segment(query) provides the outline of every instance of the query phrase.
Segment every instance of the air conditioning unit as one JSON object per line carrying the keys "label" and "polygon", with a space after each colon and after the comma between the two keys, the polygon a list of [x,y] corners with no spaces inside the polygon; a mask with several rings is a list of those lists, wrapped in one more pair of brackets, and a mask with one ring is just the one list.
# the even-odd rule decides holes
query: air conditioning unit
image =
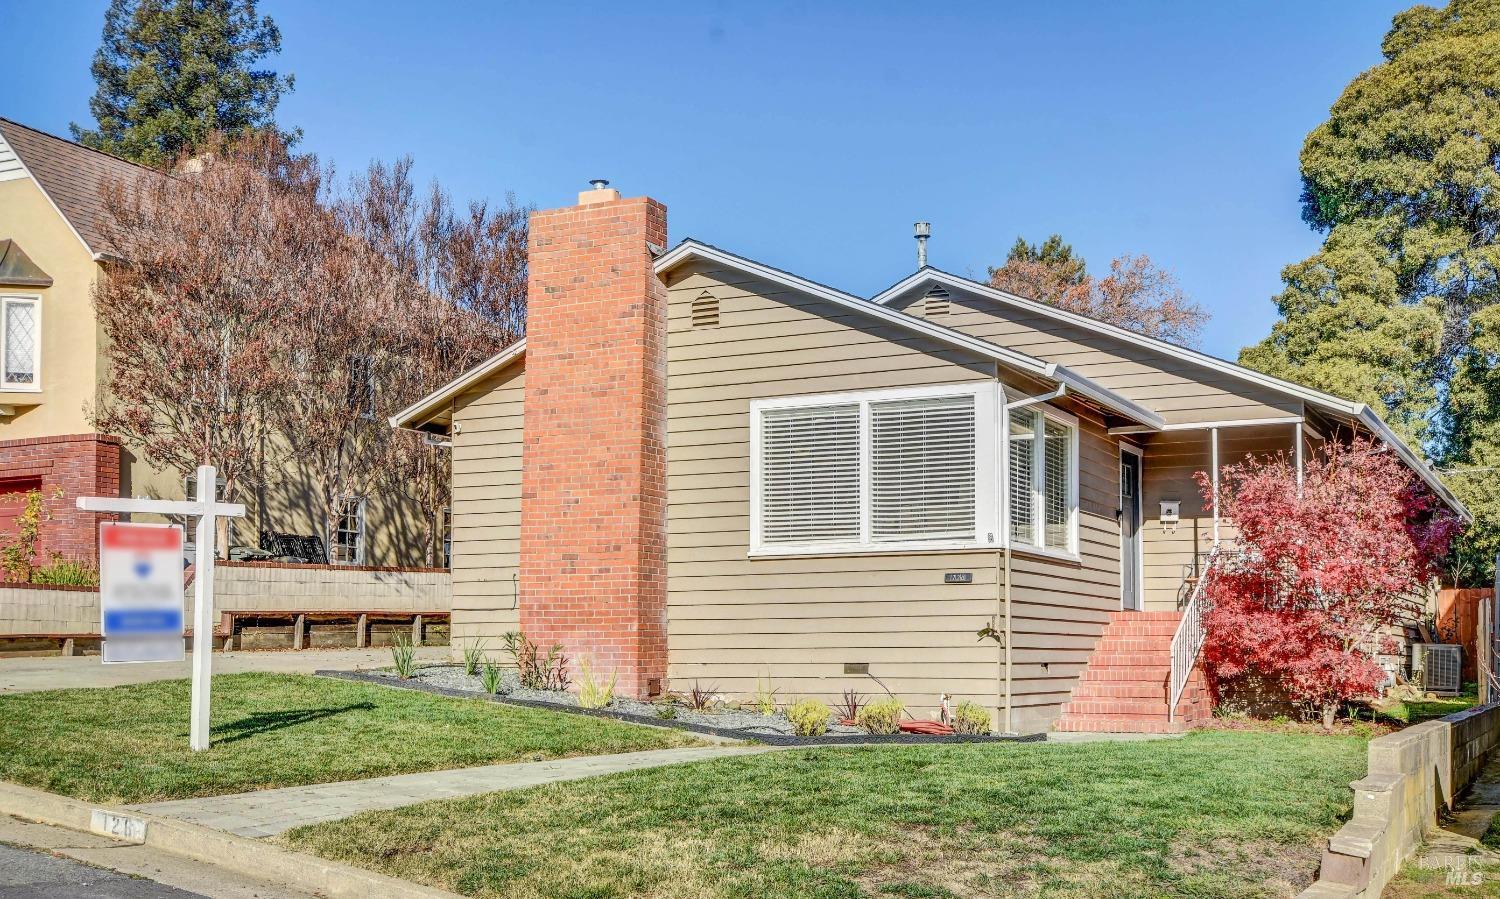
{"label": "air conditioning unit", "polygon": [[1462,689],[1461,668],[1462,645],[1452,644],[1412,643],[1412,679],[1425,690],[1437,694],[1458,695]]}

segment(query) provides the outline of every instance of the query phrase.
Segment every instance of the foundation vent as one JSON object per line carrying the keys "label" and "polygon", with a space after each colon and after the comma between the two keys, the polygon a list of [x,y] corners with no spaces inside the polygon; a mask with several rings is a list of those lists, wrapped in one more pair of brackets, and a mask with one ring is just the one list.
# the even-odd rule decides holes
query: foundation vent
{"label": "foundation vent", "polygon": [[718,299],[706,291],[692,301],[691,313],[692,327],[697,328],[708,328],[717,327],[720,322],[720,311]]}

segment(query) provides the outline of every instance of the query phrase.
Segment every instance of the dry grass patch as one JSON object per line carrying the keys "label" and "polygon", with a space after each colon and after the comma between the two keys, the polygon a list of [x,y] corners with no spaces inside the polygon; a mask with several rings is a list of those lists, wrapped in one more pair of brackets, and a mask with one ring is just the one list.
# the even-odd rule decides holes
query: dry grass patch
{"label": "dry grass patch", "polygon": [[1010,744],[801,749],[640,771],[522,791],[432,803],[299,829],[279,838],[286,845],[474,896],[510,899],[701,899],[997,896],[1101,899],[1171,896],[1231,899],[1290,896],[1290,869],[1311,877],[1320,844],[1350,812],[1349,784],[1364,768],[1364,742],[1356,738],[1202,732],[1180,740],[1059,746]]}

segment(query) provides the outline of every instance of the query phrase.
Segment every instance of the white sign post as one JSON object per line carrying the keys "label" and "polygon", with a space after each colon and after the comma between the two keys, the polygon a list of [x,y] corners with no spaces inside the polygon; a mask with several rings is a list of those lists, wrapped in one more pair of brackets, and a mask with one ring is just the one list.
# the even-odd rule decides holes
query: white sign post
{"label": "white sign post", "polygon": [[218,517],[244,517],[246,508],[241,504],[219,503],[216,497],[216,469],[212,466],[200,466],[197,470],[195,500],[175,501],[102,497],[78,497],[77,506],[83,511],[192,516],[196,518],[196,553],[194,587],[195,605],[194,612],[190,744],[194,751],[207,750],[209,746],[210,679],[214,627],[213,594],[216,527]]}

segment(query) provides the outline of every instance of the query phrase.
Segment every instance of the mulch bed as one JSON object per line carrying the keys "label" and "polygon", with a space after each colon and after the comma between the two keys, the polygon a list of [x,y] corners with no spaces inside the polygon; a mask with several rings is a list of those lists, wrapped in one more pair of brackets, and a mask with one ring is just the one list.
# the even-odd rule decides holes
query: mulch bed
{"label": "mulch bed", "polygon": [[392,675],[367,672],[321,670],[314,673],[319,676],[380,685],[460,699],[483,700],[509,705],[603,718],[655,727],[667,727],[724,738],[787,746],[827,746],[883,744],[923,744],[1002,742],[1039,742],[1045,740],[1045,733],[1020,736],[1004,735],[938,735],[918,733],[904,733],[892,735],[874,735],[863,733],[830,734],[816,737],[805,737],[740,728],[722,727],[632,713],[609,708],[589,709],[561,702],[524,698],[435,685],[416,679],[402,680]]}

